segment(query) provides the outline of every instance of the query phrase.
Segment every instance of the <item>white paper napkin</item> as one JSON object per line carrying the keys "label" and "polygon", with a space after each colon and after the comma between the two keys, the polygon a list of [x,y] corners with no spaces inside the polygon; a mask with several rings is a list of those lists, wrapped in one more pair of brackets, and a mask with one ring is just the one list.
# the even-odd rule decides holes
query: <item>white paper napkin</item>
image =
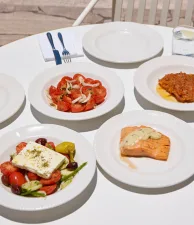
{"label": "white paper napkin", "polygon": [[[85,56],[84,55],[82,47],[82,36],[73,34],[69,31],[60,31],[63,37],[64,44],[67,50],[70,52],[71,58],[81,57]],[[46,33],[45,33],[38,35],[38,39],[40,47],[43,57],[46,62],[49,61],[53,61],[55,60],[52,49],[47,37]],[[62,54],[63,48],[57,35],[58,31],[52,31],[51,33],[52,35],[55,47],[59,52],[62,58]]]}

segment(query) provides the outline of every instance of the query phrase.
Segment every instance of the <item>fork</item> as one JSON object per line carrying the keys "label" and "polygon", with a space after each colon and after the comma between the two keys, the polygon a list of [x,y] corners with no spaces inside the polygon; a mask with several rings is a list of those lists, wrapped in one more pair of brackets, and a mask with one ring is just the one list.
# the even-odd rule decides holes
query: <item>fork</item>
{"label": "fork", "polygon": [[63,49],[62,55],[65,56],[63,58],[65,63],[67,63],[71,62],[71,59],[69,51],[66,49],[64,44],[62,35],[59,31],[58,33],[58,37],[62,45]]}

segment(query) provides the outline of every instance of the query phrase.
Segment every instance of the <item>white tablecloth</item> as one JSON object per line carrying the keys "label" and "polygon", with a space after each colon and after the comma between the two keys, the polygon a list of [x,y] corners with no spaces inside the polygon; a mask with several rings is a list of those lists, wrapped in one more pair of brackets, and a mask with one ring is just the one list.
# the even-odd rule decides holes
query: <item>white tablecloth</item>
{"label": "white tablecloth", "polygon": [[[155,194],[150,194],[150,190],[143,190],[135,188],[123,186],[112,181],[111,178],[107,179],[103,174],[103,171],[98,170],[92,182],[87,189],[78,197],[67,205],[41,212],[33,213],[16,212],[0,206],[0,225],[33,224],[31,223],[59,225],[104,225],[108,224],[115,225],[144,225],[187,225],[194,224],[194,183],[189,183],[192,179],[187,182],[189,184],[177,190],[170,188],[162,190],[165,193],[159,193],[155,190]],[[36,74],[45,69],[56,65],[54,62],[44,62],[39,47],[36,35],[31,37],[17,41],[1,48],[0,49],[0,72],[8,74],[15,77],[24,87],[28,98],[27,90],[30,82]],[[89,124],[82,122],[76,124],[74,123],[64,122],[63,125],[81,132],[92,144],[96,130],[103,122],[116,113],[123,111],[127,111],[137,109],[150,109],[159,110],[156,106],[152,105],[144,100],[136,93],[134,96],[133,78],[134,72],[139,64],[132,65],[118,66],[106,63],[102,63],[96,60],[92,61],[85,57],[84,58],[74,59],[72,61],[89,61],[101,64],[115,71],[123,81],[125,86],[125,102],[123,102],[111,113],[107,116],[93,120]],[[0,125],[0,135],[19,127],[31,124],[44,123],[51,123],[54,121],[48,121],[32,108],[27,100],[24,108],[10,121],[5,122]],[[172,29],[158,26],[150,26],[160,33],[164,40],[164,55],[171,55],[171,49]],[[183,113],[179,112],[173,114],[191,123],[194,121],[194,113]],[[79,26],[81,27],[67,28],[67,30],[75,32],[78,35],[88,31],[93,26]]]}

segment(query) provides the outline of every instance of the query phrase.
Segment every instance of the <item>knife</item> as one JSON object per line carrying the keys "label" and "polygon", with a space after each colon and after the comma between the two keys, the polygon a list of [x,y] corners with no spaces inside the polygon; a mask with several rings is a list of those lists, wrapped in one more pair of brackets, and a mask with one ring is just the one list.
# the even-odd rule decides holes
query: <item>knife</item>
{"label": "knife", "polygon": [[56,65],[62,64],[61,56],[60,55],[58,50],[56,50],[54,44],[52,36],[50,32],[48,32],[47,35],[47,37],[49,41],[52,48],[55,59]]}

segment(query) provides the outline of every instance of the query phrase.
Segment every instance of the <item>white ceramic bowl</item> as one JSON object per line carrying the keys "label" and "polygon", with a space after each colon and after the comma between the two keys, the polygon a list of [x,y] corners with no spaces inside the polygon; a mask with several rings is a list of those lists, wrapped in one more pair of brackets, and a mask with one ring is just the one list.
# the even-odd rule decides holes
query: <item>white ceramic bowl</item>
{"label": "white ceramic bowl", "polygon": [[158,83],[158,80],[165,76],[166,74],[173,73],[178,73],[183,72],[191,74],[194,74],[194,59],[192,58],[181,56],[162,56],[164,57],[159,57],[151,60],[143,64],[136,70],[134,78],[134,85],[139,94],[144,98],[150,102],[161,107],[172,110],[181,111],[194,111],[194,103],[186,103],[174,102],[168,101],[162,98],[156,91],[156,87]]}
{"label": "white ceramic bowl", "polygon": [[[45,115],[56,119],[65,120],[75,120],[73,121],[85,120],[95,118],[107,113],[113,109],[119,104],[123,97],[124,93],[124,87],[122,82],[118,76],[112,71],[97,65],[89,63],[71,63],[69,64],[65,64],[48,69],[41,73],[37,76],[35,78],[31,83],[29,89],[29,99],[32,105],[40,112]],[[76,113],[62,112],[57,110],[49,105],[46,98],[45,91],[52,85],[56,85],[60,80],[64,76],[72,76],[77,73],[81,73],[86,77],[94,78],[92,79],[100,80],[107,90],[107,95],[104,102],[91,111]]]}
{"label": "white ceramic bowl", "polygon": [[15,152],[15,148],[17,144],[23,141],[34,141],[40,137],[44,137],[56,143],[60,143],[64,141],[69,141],[75,143],[76,149],[76,158],[75,158],[79,165],[85,162],[88,162],[86,166],[76,175],[71,184],[64,189],[60,190],[53,194],[44,198],[34,198],[24,197],[13,194],[9,188],[0,183],[0,187],[1,205],[13,209],[23,211],[34,211],[43,210],[55,207],[68,202],[74,198],[82,192],[88,185],[91,181],[94,175],[96,167],[96,162],[94,153],[91,145],[85,140],[83,136],[76,132],[67,128],[55,125],[34,125],[21,128],[15,130],[3,135],[0,139],[1,145],[0,159],[0,163],[10,160],[10,154]]}
{"label": "white ceramic bowl", "polygon": [[1,123],[8,119],[16,113],[19,109],[24,101],[25,97],[25,93],[23,88],[21,84],[17,82],[18,81],[14,78],[10,76],[4,74],[0,74],[0,97],[1,95],[0,104],[0,123]]}

